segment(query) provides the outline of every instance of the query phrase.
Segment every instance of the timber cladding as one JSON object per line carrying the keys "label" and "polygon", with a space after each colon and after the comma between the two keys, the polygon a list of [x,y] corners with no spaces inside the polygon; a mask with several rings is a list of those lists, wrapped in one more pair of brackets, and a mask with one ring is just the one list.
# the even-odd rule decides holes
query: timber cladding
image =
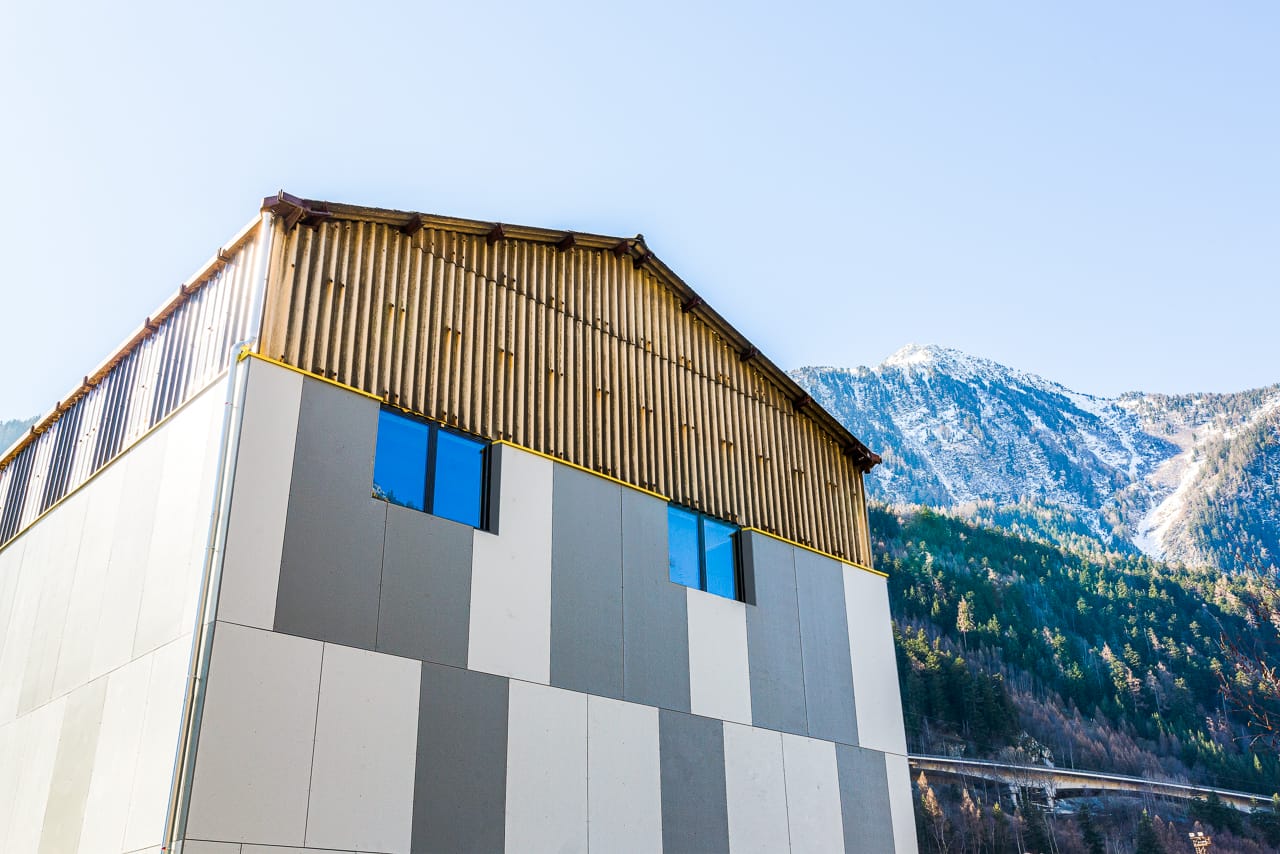
{"label": "timber cladding", "polygon": [[262,354],[383,398],[393,404],[489,439],[513,442],[667,496],[673,501],[870,566],[862,475],[868,457],[850,454],[847,436],[800,408],[788,390],[713,326],[669,280],[665,269],[638,240],[577,237],[459,220],[414,220],[407,226],[372,216],[327,211],[319,221],[296,228],[278,218],[261,345]]}

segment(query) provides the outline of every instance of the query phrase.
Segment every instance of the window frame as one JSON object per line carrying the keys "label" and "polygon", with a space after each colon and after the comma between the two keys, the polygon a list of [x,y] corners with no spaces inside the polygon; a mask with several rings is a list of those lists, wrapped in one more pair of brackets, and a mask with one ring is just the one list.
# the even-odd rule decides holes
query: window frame
{"label": "window frame", "polygon": [[[693,515],[696,521],[696,544],[698,559],[698,578],[699,586],[695,587],[672,579],[670,574],[671,536],[669,519],[668,515],[668,580],[672,583],[688,589],[693,589],[733,601],[747,603],[745,571],[742,544],[742,527],[735,523],[704,513],[686,505],[668,502],[668,513],[673,509]],[[732,548],[734,596],[726,596],[709,589],[707,571],[707,553],[705,526],[707,520],[733,529],[729,537]]]}
{"label": "window frame", "polygon": [[[490,531],[490,513],[492,485],[492,442],[479,436],[453,428],[418,414],[383,405],[379,411],[379,424],[384,413],[422,424],[427,428],[427,443],[423,475],[423,510],[394,501],[376,494],[377,483],[376,479],[378,444],[375,436],[374,473],[371,488],[372,498],[409,510],[422,513],[484,531]],[[442,431],[481,445],[480,500],[478,525],[474,525],[437,514],[435,510],[438,434]]]}

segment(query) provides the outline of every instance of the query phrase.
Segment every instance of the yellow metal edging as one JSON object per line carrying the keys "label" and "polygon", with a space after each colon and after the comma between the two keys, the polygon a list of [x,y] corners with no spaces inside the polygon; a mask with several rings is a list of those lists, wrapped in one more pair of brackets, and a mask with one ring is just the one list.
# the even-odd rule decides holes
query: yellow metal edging
{"label": "yellow metal edging", "polygon": [[290,364],[253,351],[246,347],[238,354],[237,361],[241,361],[247,358],[255,359],[302,375],[360,395],[382,403],[387,403],[384,399],[364,390],[342,383],[319,374],[311,372]]}
{"label": "yellow metal edging", "polygon": [[820,550],[770,532],[753,527],[742,527],[743,532],[757,533],[774,539],[784,543],[839,562],[852,567],[887,579],[889,577],[887,573],[860,564]]}
{"label": "yellow metal edging", "polygon": [[505,445],[513,448],[583,472],[609,481],[664,501],[669,502],[670,498],[659,493],[594,470],[570,461],[553,456],[549,454],[532,449],[509,440],[497,440],[492,442],[493,445]]}

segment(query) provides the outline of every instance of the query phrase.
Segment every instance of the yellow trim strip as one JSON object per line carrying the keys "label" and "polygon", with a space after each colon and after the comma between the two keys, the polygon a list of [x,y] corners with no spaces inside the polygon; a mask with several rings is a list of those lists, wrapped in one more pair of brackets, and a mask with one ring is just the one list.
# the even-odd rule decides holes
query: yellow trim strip
{"label": "yellow trim strip", "polygon": [[237,361],[249,358],[255,359],[349,391],[382,403],[386,402],[382,398],[361,389],[342,383],[319,374],[304,370],[298,367],[251,350],[244,348],[237,357]]}
{"label": "yellow trim strip", "polygon": [[491,444],[509,446],[516,449],[583,472],[612,482],[664,501],[669,502],[670,498],[657,492],[639,486],[561,458],[529,448],[509,440],[496,440]]}
{"label": "yellow trim strip", "polygon": [[[371,393],[244,348],[237,357],[237,361],[247,358],[256,359],[332,385],[429,420],[449,426],[440,421],[405,408],[389,404],[383,399]],[[657,492],[591,469],[581,465],[528,447],[505,439],[492,441],[492,445],[505,445],[606,480],[667,502],[671,501],[670,497]],[[761,534],[793,546],[887,579],[888,574],[755,527],[742,527],[743,531]]]}
{"label": "yellow trim strip", "polygon": [[761,534],[787,544],[836,561],[855,568],[887,579],[890,576],[886,573],[817,549],[779,535],[753,527],[743,527],[741,531]]}

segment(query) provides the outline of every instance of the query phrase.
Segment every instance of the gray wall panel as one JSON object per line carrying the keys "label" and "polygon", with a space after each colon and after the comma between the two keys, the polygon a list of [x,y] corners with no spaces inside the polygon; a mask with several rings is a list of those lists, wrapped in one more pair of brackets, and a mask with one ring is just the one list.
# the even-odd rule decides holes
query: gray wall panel
{"label": "gray wall panel", "polygon": [[421,680],[416,775],[414,795],[412,853],[421,854],[504,851],[509,685],[506,678],[424,662]]}
{"label": "gray wall panel", "polygon": [[551,650],[550,675],[551,685],[612,698],[623,698],[623,599],[621,486],[595,476],[558,464],[553,473],[553,520],[551,596]]}
{"label": "gray wall panel", "polygon": [[723,730],[724,724],[719,720],[663,710],[659,714],[659,728],[663,850],[672,854],[709,854],[729,851],[728,821]]}
{"label": "gray wall panel", "polygon": [[386,503],[371,499],[373,462],[379,407],[375,401],[309,378],[303,386],[275,615],[276,631],[368,649],[375,648]]}
{"label": "gray wall panel", "polygon": [[794,549],[794,554],[809,736],[847,743],[857,743],[857,727],[841,563],[801,549]]}
{"label": "gray wall panel", "polygon": [[669,558],[667,536],[667,503],[631,489],[622,491],[624,700],[682,711],[690,710],[686,589],[669,581]]}
{"label": "gray wall panel", "polygon": [[851,852],[869,851],[886,852],[895,851],[888,784],[884,754],[876,751],[845,744],[836,744],[836,753],[844,831],[845,850]]}
{"label": "gray wall panel", "polygon": [[808,734],[803,664],[795,575],[794,550],[791,546],[761,534],[748,533],[741,535],[744,563],[754,580],[757,604],[746,609],[747,637],[750,675],[752,722],[757,726],[803,735]]}
{"label": "gray wall panel", "polygon": [[413,510],[388,505],[377,634],[377,651],[465,668],[467,660],[474,530],[469,526]]}

